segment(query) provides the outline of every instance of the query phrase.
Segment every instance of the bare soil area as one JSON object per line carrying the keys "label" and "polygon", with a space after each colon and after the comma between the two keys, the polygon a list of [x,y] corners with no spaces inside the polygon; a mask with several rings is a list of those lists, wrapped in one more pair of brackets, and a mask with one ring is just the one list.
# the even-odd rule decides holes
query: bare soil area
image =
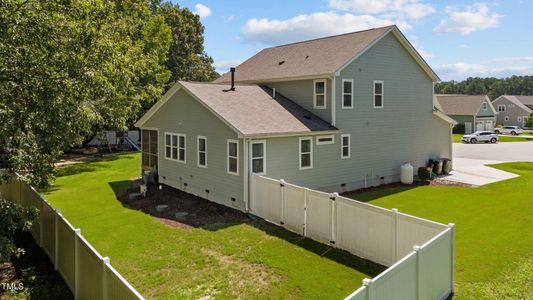
{"label": "bare soil area", "polygon": [[[130,188],[118,196],[119,201],[125,206],[133,209],[140,210],[157,218],[166,224],[171,226],[184,228],[197,227],[201,227],[209,224],[230,223],[249,223],[254,221],[249,216],[242,212],[204,199],[188,193],[178,190],[166,185],[161,185],[163,189],[159,189],[159,184],[149,184],[146,196],[134,199],[130,199],[129,194],[139,192],[139,182],[137,179]],[[155,208],[159,205],[169,205],[165,211],[159,211]],[[187,215],[178,219],[176,217],[176,213],[187,213]]]}

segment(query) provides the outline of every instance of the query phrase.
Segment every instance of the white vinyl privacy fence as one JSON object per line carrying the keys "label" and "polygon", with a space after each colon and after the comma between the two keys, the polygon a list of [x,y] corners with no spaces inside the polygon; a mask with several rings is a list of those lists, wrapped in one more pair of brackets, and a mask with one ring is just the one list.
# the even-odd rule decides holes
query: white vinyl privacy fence
{"label": "white vinyl privacy fence", "polygon": [[399,212],[395,209],[386,209],[340,196],[336,193],[330,194],[301,187],[287,183],[282,180],[276,180],[252,174],[251,186],[250,209],[251,213],[296,233],[350,252],[358,256],[389,267],[388,269],[373,279],[365,279],[361,287],[345,299],[444,299],[453,292],[454,255],[454,224],[445,225]]}
{"label": "white vinyl privacy fence", "polygon": [[144,299],[111,265],[108,257],[102,257],[81,234],[81,230],[75,228],[32,187],[18,180],[13,179],[10,183],[0,185],[0,197],[21,205],[25,207],[36,207],[39,211],[39,221],[31,227],[31,234],[48,255],[54,264],[55,268],[61,275],[73,293],[76,299],[117,299],[121,300],[138,299]]}

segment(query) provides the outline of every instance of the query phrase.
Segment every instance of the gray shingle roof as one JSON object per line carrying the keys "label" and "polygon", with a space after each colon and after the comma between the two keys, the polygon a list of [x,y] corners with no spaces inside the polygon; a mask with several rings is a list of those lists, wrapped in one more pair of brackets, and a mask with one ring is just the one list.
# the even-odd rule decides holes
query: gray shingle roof
{"label": "gray shingle roof", "polygon": [[227,84],[201,83],[180,81],[179,84],[217,115],[239,132],[246,136],[297,134],[334,130],[338,129],[278,93],[276,99],[272,99],[272,91],[267,88],[256,85],[237,85],[234,91],[226,91],[231,87]]}
{"label": "gray shingle roof", "polygon": [[[334,73],[348,61],[363,51],[376,40],[396,26],[388,26],[386,27],[378,28],[345,34],[306,41],[269,48],[264,49],[252,57],[241,64],[236,68],[235,79],[238,82],[261,82],[262,80],[300,77],[330,74]],[[213,82],[221,83],[230,81],[230,73],[228,72]]]}
{"label": "gray shingle roof", "polygon": [[435,106],[443,112],[449,115],[476,115],[479,111],[482,104],[486,99],[487,95],[461,95],[443,94],[434,95],[438,103]]}
{"label": "gray shingle roof", "polygon": [[532,112],[533,110],[533,96],[529,96],[509,95],[504,95],[500,97],[504,97],[514,104],[526,111],[528,112]]}

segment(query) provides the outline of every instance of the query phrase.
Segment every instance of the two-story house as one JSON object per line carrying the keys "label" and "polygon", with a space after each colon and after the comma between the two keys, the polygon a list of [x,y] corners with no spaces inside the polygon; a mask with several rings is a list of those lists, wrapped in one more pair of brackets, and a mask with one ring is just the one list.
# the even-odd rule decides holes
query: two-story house
{"label": "two-story house", "polygon": [[507,95],[502,95],[493,101],[493,105],[497,108],[498,112],[498,116],[497,123],[501,125],[519,126],[525,129],[525,122],[528,117],[533,113],[533,96]]}
{"label": "two-story house", "polygon": [[453,129],[458,133],[466,133],[468,134],[477,131],[492,131],[496,124],[496,120],[497,112],[489,99],[487,95],[474,95],[452,94],[439,94],[435,96],[435,107],[440,111],[444,113],[456,121],[458,125]]}
{"label": "two-story house", "polygon": [[402,34],[396,26],[385,27],[301,42],[264,49],[212,83],[177,82],[136,124],[142,131],[143,168],[157,169],[159,182],[181,189],[207,199],[244,210],[248,209],[250,177],[253,173],[328,192],[339,192],[391,182],[399,181],[400,166],[408,161],[416,167],[425,165],[429,158],[452,158],[451,129],[455,122],[433,107],[433,85],[439,78]]}

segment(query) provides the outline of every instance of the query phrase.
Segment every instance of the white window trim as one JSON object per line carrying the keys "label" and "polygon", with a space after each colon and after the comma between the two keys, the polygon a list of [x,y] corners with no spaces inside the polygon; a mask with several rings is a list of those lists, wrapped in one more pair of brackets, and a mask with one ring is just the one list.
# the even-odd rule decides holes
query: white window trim
{"label": "white window trim", "polygon": [[[342,134],[341,136],[341,140],[340,144],[341,148],[341,159],[347,159],[351,158],[351,135],[349,134]],[[345,146],[343,145],[344,137],[348,137],[348,146],[347,144],[348,150],[348,155],[346,156],[343,155],[343,150]]]}
{"label": "white window trim", "polygon": [[[327,81],[324,79],[317,79],[313,81],[313,108],[316,109],[326,109],[327,107]],[[324,105],[322,106],[317,106],[316,103],[316,95],[317,97],[316,88],[316,83],[318,83],[319,82],[323,82],[324,84]],[[322,94],[317,94],[320,95]]]}
{"label": "white window trim", "polygon": [[[334,135],[323,135],[319,136],[316,136],[316,145],[321,145],[334,144],[335,140],[334,139]],[[323,138],[331,138],[331,141],[328,141],[322,142],[318,140]]]}
{"label": "white window trim", "polygon": [[[165,132],[164,135],[164,158],[168,160],[183,163],[184,163],[185,165],[187,156],[186,151],[186,135],[184,134],[175,133],[171,132]],[[184,149],[185,156],[185,160],[180,160],[179,157],[179,152],[180,148],[179,143],[179,137],[184,137],[185,143],[183,150]],[[173,136],[176,136],[177,140],[177,147],[176,145],[177,152],[177,158],[175,159],[172,158],[172,150],[175,146],[172,146],[172,140]],[[167,157],[166,152],[167,145],[166,143],[166,139],[167,135],[170,136],[170,145],[171,149],[170,153],[170,157]]]}
{"label": "white window trim", "polygon": [[[313,141],[312,137],[300,137],[298,142],[299,144],[299,153],[298,160],[299,170],[313,169]],[[309,140],[310,142],[310,166],[308,166],[302,167],[302,143],[300,143],[304,140]]]}
{"label": "white window trim", "polygon": [[[251,143],[250,150],[251,148],[250,155],[250,170],[251,170],[253,174],[260,175],[265,175],[267,171],[266,170],[266,140],[252,140]],[[263,146],[263,157],[262,155],[263,163],[263,172],[259,173],[257,173],[253,172],[253,159],[254,161],[253,152],[253,145],[255,144],[262,144]]]}
{"label": "white window trim", "polygon": [[[197,136],[197,158],[197,166],[201,168],[207,168],[207,137],[205,136]],[[204,139],[205,140],[204,145],[205,143],[205,150],[203,151],[205,154],[205,165],[201,165],[200,162],[200,154],[201,152],[199,148],[200,143],[200,139]]]}
{"label": "white window trim", "polygon": [[517,122],[522,122],[523,118],[520,116],[517,117]]}
{"label": "white window trim", "polygon": [[[228,139],[227,142],[227,156],[226,160],[227,168],[227,173],[229,174],[238,176],[239,174],[239,142],[238,140]],[[230,143],[236,143],[237,145],[236,150],[236,154],[235,158],[237,159],[236,170],[237,168],[236,172],[231,172],[230,169],[230,164],[229,162],[230,158],[229,151],[229,147]]]}
{"label": "white window trim", "polygon": [[[374,80],[373,83],[372,87],[373,91],[373,96],[372,100],[373,102],[373,108],[383,108],[384,106],[384,81],[382,80]],[[375,95],[376,97],[375,88],[376,83],[381,83],[382,87],[381,94],[381,106],[376,106]]]}
{"label": "white window trim", "polygon": [[[354,80],[352,79],[342,79],[342,109],[353,109],[354,107]],[[351,105],[349,106],[345,106],[344,102],[344,98],[346,94],[344,90],[344,83],[346,82],[350,82],[351,84],[351,94],[350,92],[351,98]]]}
{"label": "white window trim", "polygon": [[[498,112],[505,112],[506,110],[506,106],[504,105],[498,105]],[[503,108],[501,111],[500,108]]]}
{"label": "white window trim", "polygon": [[[176,134],[178,140],[177,141],[177,150],[178,148],[177,156],[177,160],[175,160],[179,162],[185,164],[186,162],[187,155],[186,150],[187,146],[186,148],[187,141],[186,134]],[[184,143],[183,147],[185,159],[181,160],[180,161],[179,155],[180,151],[180,145],[179,141],[180,137],[183,137],[184,139]]]}
{"label": "white window trim", "polygon": [[509,116],[505,116],[504,119],[505,121],[509,121]]}

